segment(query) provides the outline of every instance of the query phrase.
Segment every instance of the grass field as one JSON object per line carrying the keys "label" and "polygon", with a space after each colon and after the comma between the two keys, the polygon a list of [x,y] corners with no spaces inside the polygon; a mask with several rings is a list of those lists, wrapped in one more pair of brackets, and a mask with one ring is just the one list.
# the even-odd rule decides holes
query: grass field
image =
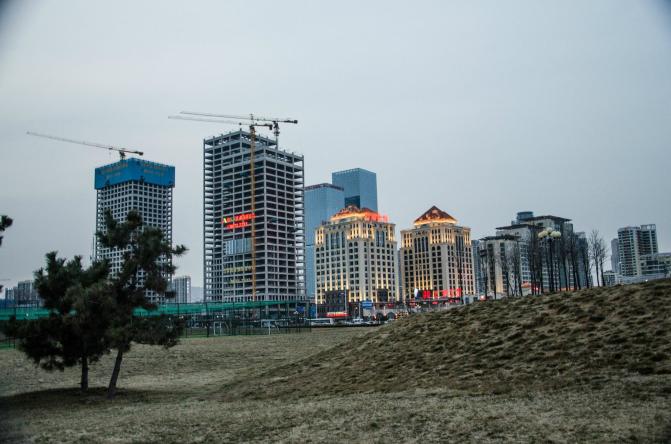
{"label": "grass field", "polygon": [[[93,367],[91,376],[92,392],[84,397],[77,392],[78,372],[48,373],[37,369],[16,350],[0,350],[0,441],[17,442],[324,442],[494,442],[505,441],[528,442],[669,442],[671,438],[671,377],[667,371],[669,304],[650,306],[644,294],[629,316],[620,304],[604,310],[593,305],[602,295],[595,292],[562,299],[508,302],[413,317],[380,328],[316,329],[307,334],[187,339],[171,350],[137,345],[124,361],[117,400],[104,401],[103,391],[113,363],[109,356]],[[645,294],[668,296],[668,287],[644,287]],[[537,341],[554,337],[558,341],[535,345]],[[634,299],[631,293],[611,297]],[[632,355],[612,360],[619,352]],[[567,338],[579,335],[573,346]],[[552,331],[563,324],[568,331]],[[546,350],[547,359],[541,359],[540,350]],[[525,314],[516,321],[511,313]],[[477,341],[470,335],[477,326]],[[529,304],[526,308],[506,304]]]}

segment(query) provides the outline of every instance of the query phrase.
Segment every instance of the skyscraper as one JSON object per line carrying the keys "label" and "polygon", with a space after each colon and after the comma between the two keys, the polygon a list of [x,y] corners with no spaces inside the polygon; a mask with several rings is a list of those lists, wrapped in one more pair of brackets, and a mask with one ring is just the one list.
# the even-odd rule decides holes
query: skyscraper
{"label": "skyscraper", "polygon": [[387,217],[366,208],[360,209],[353,206],[348,206],[340,211],[317,229],[315,240],[315,259],[316,287],[318,303],[326,305],[328,311],[344,311],[348,309],[348,304],[355,304],[362,301],[387,302],[398,300],[397,262],[396,243],[393,224],[388,222]]}
{"label": "skyscraper", "polygon": [[305,194],[306,260],[306,294],[309,300],[315,299],[316,291],[316,284],[314,270],[314,245],[315,231],[320,225],[328,220],[345,206],[344,201],[344,192],[342,188],[337,186],[325,183],[305,187]]}
{"label": "skyscraper", "polygon": [[655,224],[649,224],[640,226],[629,226],[618,229],[618,246],[620,273],[624,276],[630,277],[643,275],[641,260],[641,256],[658,253],[658,247],[656,229]]}
{"label": "skyscraper", "polygon": [[368,208],[376,212],[378,211],[376,173],[360,168],[345,170],[332,173],[332,184],[344,188],[345,206],[353,205],[359,208]]}
{"label": "skyscraper", "polygon": [[658,253],[658,245],[656,228],[656,224],[648,224],[646,225],[641,225],[639,233],[639,255],[649,255]]}
{"label": "skyscraper", "polygon": [[304,255],[303,156],[278,149],[274,140],[256,135],[253,162],[251,154],[251,133],[240,130],[204,140],[204,282],[205,300],[233,302],[258,300],[295,301],[304,297],[305,276]]}
{"label": "skyscraper", "polygon": [[171,287],[175,294],[175,298],[170,302],[179,303],[191,303],[191,280],[190,276],[181,276],[173,278]]}
{"label": "skyscraper", "polygon": [[616,274],[620,273],[619,250],[619,243],[618,238],[611,239],[611,270]]}
{"label": "skyscraper", "polygon": [[[97,192],[96,219],[96,231],[105,231],[105,210],[110,210],[115,220],[123,221],[131,210],[137,210],[142,217],[143,225],[160,228],[168,242],[172,244],[173,189],[175,185],[175,167],[135,158],[129,158],[95,169],[95,188]],[[117,273],[121,267],[123,252],[103,248],[99,241],[96,241],[94,256],[97,260],[107,259],[111,265],[111,273]],[[148,292],[147,297],[154,302],[161,302],[163,296]],[[143,278],[142,270],[139,277]]]}
{"label": "skyscraper", "polygon": [[461,302],[462,296],[475,294],[472,248],[470,236],[470,228],[457,225],[457,220],[434,205],[414,221],[414,228],[401,231],[402,242],[401,251],[403,282],[403,296],[406,301],[420,297],[424,299],[452,299]]}

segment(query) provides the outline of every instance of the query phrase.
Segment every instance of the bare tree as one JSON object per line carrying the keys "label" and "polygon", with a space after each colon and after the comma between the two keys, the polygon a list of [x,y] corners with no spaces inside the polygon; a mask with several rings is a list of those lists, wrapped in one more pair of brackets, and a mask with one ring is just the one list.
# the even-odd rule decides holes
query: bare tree
{"label": "bare tree", "polygon": [[516,291],[519,296],[523,296],[523,291],[522,286],[523,282],[522,267],[522,252],[520,246],[519,240],[516,240],[511,249],[511,263],[515,280],[516,286]]}
{"label": "bare tree", "polygon": [[582,263],[583,271],[585,278],[585,287],[590,289],[591,285],[591,264],[589,252],[589,245],[588,241],[584,241],[580,243],[579,250],[579,256]]}
{"label": "bare tree", "polygon": [[542,255],[542,251],[539,239],[538,239],[536,230],[532,230],[528,242],[527,247],[529,266],[531,277],[532,294],[543,293]]}
{"label": "bare tree", "polygon": [[496,260],[494,248],[494,244],[490,244],[486,246],[487,252],[487,274],[490,281],[490,286],[493,292],[494,299],[496,299],[497,290],[496,273]]}
{"label": "bare tree", "polygon": [[580,275],[578,266],[579,260],[579,250],[578,237],[575,233],[571,233],[568,237],[567,241],[565,245],[566,251],[566,257],[569,262],[570,266],[570,270],[573,281],[573,290],[578,290],[581,288]]}
{"label": "bare tree", "polygon": [[497,255],[495,250],[495,258],[496,264],[501,270],[501,275],[503,287],[502,289],[506,296],[511,296],[511,279],[506,244],[504,243],[499,244],[498,252],[499,254]]}
{"label": "bare tree", "polygon": [[604,286],[603,274],[604,270],[603,269],[607,254],[608,254],[608,247],[605,241],[597,229],[593,229],[590,233],[588,240],[589,252],[589,257],[594,266],[597,279],[597,286]]}

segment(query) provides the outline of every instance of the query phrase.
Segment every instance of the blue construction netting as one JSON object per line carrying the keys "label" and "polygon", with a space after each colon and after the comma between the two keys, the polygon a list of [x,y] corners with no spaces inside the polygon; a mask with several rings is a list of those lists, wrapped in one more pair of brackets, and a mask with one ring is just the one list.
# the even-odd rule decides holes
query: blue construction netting
{"label": "blue construction netting", "polygon": [[[175,303],[165,304],[158,306],[155,310],[135,309],[133,314],[139,317],[169,315],[208,315],[209,313],[250,309],[255,309],[275,306],[288,308],[288,306],[295,304],[285,301],[256,301],[252,302],[239,302],[233,303],[215,302],[183,303],[185,304]],[[0,321],[7,320],[14,316],[19,320],[29,320],[48,317],[51,311],[45,308],[33,307],[17,307],[13,308],[6,308],[0,309]]]}

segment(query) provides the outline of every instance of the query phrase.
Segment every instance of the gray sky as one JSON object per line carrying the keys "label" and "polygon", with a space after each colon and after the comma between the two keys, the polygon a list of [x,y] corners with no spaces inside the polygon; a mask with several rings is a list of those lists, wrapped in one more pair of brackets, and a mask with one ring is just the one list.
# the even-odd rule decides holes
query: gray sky
{"label": "gray sky", "polygon": [[242,114],[251,112],[297,118],[299,126],[285,127],[279,141],[286,148],[306,155],[306,184],[329,181],[331,171],[361,166],[378,173],[379,209],[401,228],[409,227],[416,216],[435,204],[472,228],[474,238],[493,234],[495,227],[508,223],[520,209],[572,218],[578,231],[598,228],[609,241],[620,226],[657,223],[661,250],[671,250],[671,210],[669,204],[671,89],[671,8],[668,1],[627,0],[350,2],[282,1],[49,1],[11,2],[0,8],[0,212],[16,219],[0,250],[0,276],[5,286],[30,277],[48,251],[57,249],[62,256],[90,255],[95,215],[94,167],[118,160],[104,151],[25,136],[27,130],[142,149],[146,159],[176,165],[177,180],[174,201],[174,240],[191,248],[177,273],[193,275],[193,285],[202,285],[202,139],[229,129],[212,124],[168,120],[166,116],[184,110]]}

